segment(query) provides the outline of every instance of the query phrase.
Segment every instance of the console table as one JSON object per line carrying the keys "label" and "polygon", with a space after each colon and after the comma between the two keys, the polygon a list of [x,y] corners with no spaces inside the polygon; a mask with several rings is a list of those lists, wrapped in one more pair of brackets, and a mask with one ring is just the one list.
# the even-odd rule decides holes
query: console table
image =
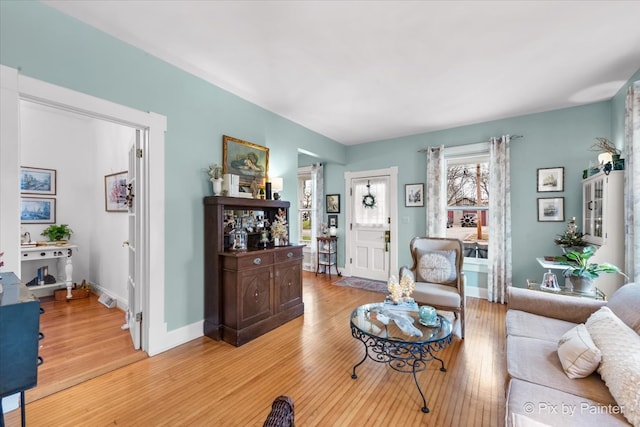
{"label": "console table", "polygon": [[[58,288],[65,285],[67,291],[66,300],[73,298],[71,292],[73,285],[72,279],[73,267],[72,259],[73,255],[73,249],[77,249],[77,245],[65,244],[67,245],[52,245],[28,247],[21,247],[21,263],[48,260],[53,260],[58,265],[57,268],[56,282],[52,284],[38,284],[34,289]],[[26,280],[23,270],[22,276],[25,283],[30,280]]]}

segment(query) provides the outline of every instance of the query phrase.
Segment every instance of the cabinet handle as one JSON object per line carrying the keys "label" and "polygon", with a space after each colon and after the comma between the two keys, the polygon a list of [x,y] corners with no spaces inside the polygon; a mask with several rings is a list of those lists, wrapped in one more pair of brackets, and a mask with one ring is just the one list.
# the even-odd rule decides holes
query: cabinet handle
{"label": "cabinet handle", "polygon": [[287,255],[288,258],[292,258],[293,257],[293,253],[292,252],[288,252]]}
{"label": "cabinet handle", "polygon": [[40,307],[40,313],[41,315],[45,313],[46,311],[44,308]]}
{"label": "cabinet handle", "polygon": [[43,358],[40,356],[37,357],[38,361],[37,366],[39,366],[43,364],[44,362]]}
{"label": "cabinet handle", "polygon": [[260,265],[261,263],[261,258],[254,258],[253,263],[256,265]]}
{"label": "cabinet handle", "polygon": [[594,201],[589,201],[588,205],[588,209],[591,210],[593,210],[592,206],[593,202]]}
{"label": "cabinet handle", "polygon": [[41,340],[45,338],[45,335],[41,332],[39,332],[39,336],[38,340]]}

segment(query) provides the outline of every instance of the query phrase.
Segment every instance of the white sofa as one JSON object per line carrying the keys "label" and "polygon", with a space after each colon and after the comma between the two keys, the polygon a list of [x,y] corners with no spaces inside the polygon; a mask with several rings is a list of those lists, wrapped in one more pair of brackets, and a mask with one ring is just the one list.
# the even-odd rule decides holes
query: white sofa
{"label": "white sofa", "polygon": [[[507,389],[506,426],[617,426],[640,425],[640,284],[627,284],[616,291],[607,302],[518,288],[510,288],[506,320],[508,385]],[[585,324],[592,340],[601,356],[601,362],[595,362],[597,371],[583,378],[570,379],[563,369],[558,352],[558,343],[562,337],[579,324]],[[605,315],[610,323],[603,329],[597,321]]]}

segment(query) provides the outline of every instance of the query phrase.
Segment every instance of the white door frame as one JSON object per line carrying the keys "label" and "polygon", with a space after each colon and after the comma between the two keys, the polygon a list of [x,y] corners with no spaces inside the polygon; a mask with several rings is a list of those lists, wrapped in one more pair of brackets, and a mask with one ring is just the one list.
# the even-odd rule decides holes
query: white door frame
{"label": "white door frame", "polygon": [[[150,112],[144,112],[85,94],[21,75],[14,69],[0,65],[3,100],[3,111],[7,106],[9,114],[2,112],[2,132],[0,136],[0,149],[3,179],[0,183],[2,198],[0,209],[3,219],[0,229],[0,244],[7,253],[12,264],[7,266],[15,271],[19,271],[19,215],[19,198],[18,171],[20,160],[19,101],[26,100],[120,124],[141,129],[148,129],[149,137],[143,150],[143,161],[145,165],[145,215],[142,233],[144,245],[148,249],[140,267],[145,271],[144,280],[141,284],[143,317],[142,349],[152,356],[174,346],[176,340],[181,341],[179,337],[169,338],[164,314],[165,304],[165,280],[163,268],[151,268],[152,265],[164,265],[164,202],[164,137],[166,130],[166,117]],[[9,172],[15,169],[15,179]],[[9,232],[10,228],[15,228],[15,232]]]}
{"label": "white door frame", "polygon": [[[351,180],[355,178],[364,178],[374,176],[389,175],[389,213],[391,220],[389,228],[391,235],[389,261],[390,274],[397,277],[398,273],[398,200],[397,181],[398,167],[394,166],[389,168],[355,172],[345,172],[345,189],[349,189],[351,184]],[[345,264],[342,275],[351,276],[351,264],[348,260],[354,256],[351,252],[351,243],[353,238],[353,232],[351,228],[353,214],[352,209],[353,203],[352,196],[348,190],[346,190],[346,209],[345,220],[347,225],[345,236]]]}

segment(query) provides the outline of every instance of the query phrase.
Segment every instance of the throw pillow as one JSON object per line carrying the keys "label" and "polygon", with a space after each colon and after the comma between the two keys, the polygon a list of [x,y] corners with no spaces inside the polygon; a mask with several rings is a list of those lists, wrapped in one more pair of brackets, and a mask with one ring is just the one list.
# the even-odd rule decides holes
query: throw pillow
{"label": "throw pillow", "polygon": [[628,326],[636,331],[636,333],[640,334],[640,310],[637,308],[640,307],[640,283],[629,283],[616,290],[608,301],[606,305],[614,314]]}
{"label": "throw pillow", "polygon": [[584,378],[592,374],[598,367],[601,360],[601,352],[595,345],[589,334],[588,330],[584,324],[579,324],[564,334],[559,341],[557,351],[564,371],[569,378],[573,379],[580,378]]}
{"label": "throw pillow", "polygon": [[601,351],[602,359],[598,371],[618,405],[622,413],[633,426],[640,426],[640,381],[640,336],[615,315],[608,307],[602,307],[587,319],[586,326],[594,342]]}
{"label": "throw pillow", "polygon": [[456,251],[452,250],[443,250],[441,251],[418,251],[418,264],[417,268],[418,276],[418,281],[434,283],[440,284],[454,282],[457,278],[456,263]]}

